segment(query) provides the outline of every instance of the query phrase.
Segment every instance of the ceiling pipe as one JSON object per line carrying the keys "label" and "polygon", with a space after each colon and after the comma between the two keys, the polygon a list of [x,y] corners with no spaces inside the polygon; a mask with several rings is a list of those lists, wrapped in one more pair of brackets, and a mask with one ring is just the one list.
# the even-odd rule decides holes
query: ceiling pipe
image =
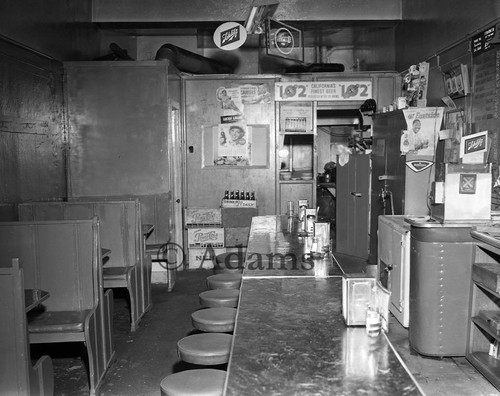
{"label": "ceiling pipe", "polygon": [[176,68],[183,72],[195,74],[232,74],[234,71],[232,67],[212,59],[208,58],[202,56],[171,44],[163,44],[157,52],[155,60],[170,60]]}

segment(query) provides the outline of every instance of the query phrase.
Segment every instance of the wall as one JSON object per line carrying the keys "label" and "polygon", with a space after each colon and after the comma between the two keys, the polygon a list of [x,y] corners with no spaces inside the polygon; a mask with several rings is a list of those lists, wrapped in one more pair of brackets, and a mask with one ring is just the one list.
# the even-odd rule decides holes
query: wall
{"label": "wall", "polygon": [[[187,207],[200,207],[219,208],[225,190],[238,190],[255,191],[260,215],[275,214],[275,148],[274,107],[274,76],[261,76],[253,78],[245,78],[226,75],[227,76],[193,77],[187,77],[184,82],[185,88],[185,97],[186,145],[188,149],[186,162],[187,180]],[[232,166],[211,166],[204,156],[214,146],[206,137],[209,129],[220,124],[224,112],[216,95],[218,88],[238,88],[247,84],[260,87],[269,94],[269,102],[247,103],[243,105],[243,116],[249,126],[254,124],[268,126],[267,151],[264,144],[265,136],[259,141],[252,141],[252,149],[255,154],[268,155],[268,166],[260,166],[259,168]],[[206,151],[203,147],[209,147]]]}
{"label": "wall", "polygon": [[63,0],[52,0],[48,1],[30,0],[17,1],[13,0],[1,0],[0,5],[0,34],[61,61],[70,60],[88,60],[100,55],[99,48],[100,33],[97,27],[91,24],[91,14],[92,0],[69,1]]}
{"label": "wall", "polygon": [[422,61],[430,57],[440,50],[460,39],[464,39],[469,34],[484,27],[500,15],[500,3],[496,0],[483,0],[474,2],[467,0],[443,0],[431,2],[424,0],[402,0],[402,21],[396,30],[396,69],[402,71],[412,64]]}
{"label": "wall", "polygon": [[64,198],[66,194],[65,173],[65,149],[67,137],[64,121],[62,78],[62,67],[60,63],[0,40],[0,178],[1,182],[0,193],[0,202],[8,202],[15,203],[27,200],[43,200]]}

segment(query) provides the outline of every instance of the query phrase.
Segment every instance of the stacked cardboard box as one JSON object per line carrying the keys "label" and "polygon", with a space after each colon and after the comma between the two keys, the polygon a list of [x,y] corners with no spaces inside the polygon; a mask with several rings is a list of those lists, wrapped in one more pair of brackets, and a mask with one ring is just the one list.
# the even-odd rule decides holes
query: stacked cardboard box
{"label": "stacked cardboard box", "polygon": [[222,227],[222,223],[221,208],[214,209],[210,208],[187,208],[185,211],[185,222],[187,230],[188,252],[188,269],[210,269],[214,267],[216,255],[226,252],[225,245],[225,231]]}

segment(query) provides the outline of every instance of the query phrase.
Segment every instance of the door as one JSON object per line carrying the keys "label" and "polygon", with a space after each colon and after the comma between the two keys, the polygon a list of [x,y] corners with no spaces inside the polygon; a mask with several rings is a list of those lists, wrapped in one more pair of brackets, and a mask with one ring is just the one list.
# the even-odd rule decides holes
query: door
{"label": "door", "polygon": [[337,166],[337,202],[336,225],[336,252],[365,259],[368,259],[369,219],[370,185],[370,155],[349,155],[349,161],[343,166]]}
{"label": "door", "polygon": [[[182,152],[183,154],[181,135],[181,128],[180,105],[175,101],[169,99],[169,137],[168,146],[169,168],[169,178],[172,195],[170,211],[170,233],[171,241],[175,247],[171,253],[176,257],[169,257],[168,263],[173,263],[177,270],[182,270],[184,262],[183,235],[183,221],[182,217],[183,199],[183,174],[184,170]],[[172,277],[175,272],[169,275],[169,282]]]}

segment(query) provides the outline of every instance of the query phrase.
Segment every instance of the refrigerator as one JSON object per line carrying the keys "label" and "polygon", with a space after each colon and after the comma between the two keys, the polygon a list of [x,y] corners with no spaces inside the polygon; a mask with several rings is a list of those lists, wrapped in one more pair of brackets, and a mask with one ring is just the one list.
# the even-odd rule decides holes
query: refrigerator
{"label": "refrigerator", "polygon": [[391,112],[374,114],[372,130],[373,136],[372,157],[372,177],[370,223],[370,250],[368,262],[375,265],[378,259],[378,233],[379,215],[400,215],[429,216],[428,200],[434,175],[434,157],[423,156],[416,154],[401,155],[401,138],[403,131],[408,130],[403,110],[397,110]]}

